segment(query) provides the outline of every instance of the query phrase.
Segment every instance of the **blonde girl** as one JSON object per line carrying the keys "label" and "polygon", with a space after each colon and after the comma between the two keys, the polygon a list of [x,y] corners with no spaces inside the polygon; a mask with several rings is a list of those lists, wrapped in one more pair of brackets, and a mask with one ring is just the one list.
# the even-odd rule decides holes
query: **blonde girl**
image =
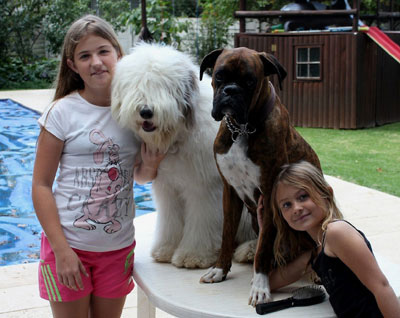
{"label": "blonde girl", "polygon": [[[324,178],[320,170],[306,161],[283,166],[274,184],[271,200],[274,221],[278,233],[275,243],[275,256],[281,267],[270,274],[271,290],[278,289],[294,282],[312,270],[318,275],[330,297],[330,302],[335,312],[338,317],[400,317],[400,303],[385,276],[380,269],[373,254],[371,246],[364,234],[348,222],[343,220],[343,216],[336,205],[332,189]],[[316,250],[306,252],[287,265],[283,258],[285,242],[289,233],[289,227],[297,231],[306,231],[316,244]],[[258,212],[259,225],[261,226],[262,199],[259,200]]]}
{"label": "blonde girl", "polygon": [[149,152],[135,137],[131,132],[120,128],[112,118],[110,109],[111,83],[116,64],[123,55],[123,51],[111,26],[99,17],[87,15],[72,24],[65,37],[53,103],[47,108],[39,120],[41,131],[38,141],[32,184],[32,197],[36,214],[43,228],[39,269],[39,286],[41,298],[49,300],[54,317],[99,318],[112,318],[121,316],[126,296],[134,287],[132,276],[135,243],[133,221],[134,215],[133,188],[133,174],[143,183],[156,177],[158,165],[164,156],[156,152]]}

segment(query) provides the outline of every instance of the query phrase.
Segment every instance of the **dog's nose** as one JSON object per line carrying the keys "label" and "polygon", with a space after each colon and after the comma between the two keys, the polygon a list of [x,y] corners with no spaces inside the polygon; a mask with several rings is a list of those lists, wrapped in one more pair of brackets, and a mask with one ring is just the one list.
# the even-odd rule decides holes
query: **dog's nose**
{"label": "dog's nose", "polygon": [[237,85],[231,84],[230,85],[226,85],[223,90],[224,94],[227,95],[233,95],[239,92],[239,89]]}
{"label": "dog's nose", "polygon": [[140,116],[144,119],[149,119],[153,117],[153,113],[152,110],[150,110],[147,106],[143,108],[140,112]]}

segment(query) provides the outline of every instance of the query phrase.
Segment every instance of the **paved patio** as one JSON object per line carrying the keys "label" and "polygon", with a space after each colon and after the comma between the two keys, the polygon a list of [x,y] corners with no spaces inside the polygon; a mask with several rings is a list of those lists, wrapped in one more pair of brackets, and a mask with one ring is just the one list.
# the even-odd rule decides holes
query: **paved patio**
{"label": "paved patio", "polygon": [[[395,269],[400,269],[400,254],[398,247],[400,240],[400,198],[368,188],[363,187],[335,178],[327,176],[328,181],[334,189],[338,203],[346,218],[365,233],[371,242],[375,252],[384,257],[388,264],[392,264]],[[0,267],[0,297],[1,301],[0,312],[0,318],[17,318],[39,317],[44,318],[51,317],[51,312],[47,301],[42,300],[38,295],[37,278],[37,263]],[[52,98],[54,90],[28,90],[24,91],[0,91],[0,99],[9,98],[35,110],[42,111]],[[129,296],[122,317],[137,317],[136,312],[137,305],[135,289]],[[172,317],[164,312],[157,310],[157,318]],[[400,290],[396,289],[396,293],[400,296]],[[396,276],[400,278],[400,270]]]}

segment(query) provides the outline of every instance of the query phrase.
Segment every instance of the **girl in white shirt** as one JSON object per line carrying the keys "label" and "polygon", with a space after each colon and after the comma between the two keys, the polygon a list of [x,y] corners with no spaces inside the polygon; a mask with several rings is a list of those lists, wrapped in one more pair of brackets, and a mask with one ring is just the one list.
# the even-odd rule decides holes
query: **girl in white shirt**
{"label": "girl in white shirt", "polygon": [[[135,243],[133,220],[134,216],[133,175],[141,183],[155,179],[163,154],[148,151],[145,144],[141,145],[131,131],[120,128],[110,115],[111,83],[116,63],[123,56],[123,51],[111,26],[105,21],[93,15],[88,15],[74,22],[69,29],[65,37],[54,100],[38,121],[41,126],[33,175],[32,197],[37,216],[43,228],[39,274],[40,296],[49,300],[54,317],[120,317],[126,296],[134,287],[132,276]],[[53,183],[58,172],[54,190]]]}

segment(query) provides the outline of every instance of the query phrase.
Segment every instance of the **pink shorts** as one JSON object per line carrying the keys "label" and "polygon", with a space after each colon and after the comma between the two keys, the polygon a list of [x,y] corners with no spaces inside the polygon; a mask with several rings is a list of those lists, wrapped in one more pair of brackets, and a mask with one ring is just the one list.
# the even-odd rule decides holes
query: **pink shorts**
{"label": "pink shorts", "polygon": [[59,282],[57,277],[56,268],[55,256],[46,237],[42,234],[40,255],[39,274],[39,281],[40,297],[50,301],[65,302],[77,300],[91,294],[104,298],[120,298],[125,296],[131,292],[134,287],[134,284],[132,275],[133,269],[135,241],[128,247],[118,250],[107,252],[92,252],[73,249],[77,254],[85,267],[89,276],[87,277],[83,274],[81,274],[84,290],[75,291],[66,287]]}

